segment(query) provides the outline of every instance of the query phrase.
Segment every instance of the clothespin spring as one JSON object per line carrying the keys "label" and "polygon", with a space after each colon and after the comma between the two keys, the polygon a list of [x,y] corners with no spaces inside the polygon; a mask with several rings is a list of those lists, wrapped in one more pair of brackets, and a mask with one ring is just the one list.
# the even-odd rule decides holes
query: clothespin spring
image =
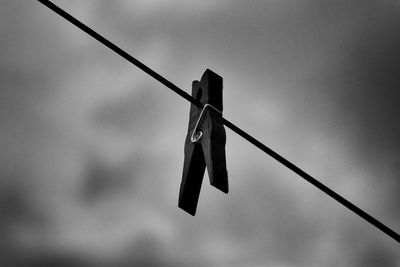
{"label": "clothespin spring", "polygon": [[203,134],[202,131],[197,131],[198,128],[201,124],[204,118],[205,112],[207,108],[211,108],[219,114],[222,115],[222,112],[210,104],[205,104],[196,123],[195,127],[192,133],[191,140],[192,143],[196,142],[201,138]]}

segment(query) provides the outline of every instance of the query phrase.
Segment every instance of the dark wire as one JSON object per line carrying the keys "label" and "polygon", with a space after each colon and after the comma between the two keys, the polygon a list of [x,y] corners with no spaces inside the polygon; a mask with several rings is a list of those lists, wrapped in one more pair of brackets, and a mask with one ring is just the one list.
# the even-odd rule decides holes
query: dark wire
{"label": "dark wire", "polygon": [[[400,243],[400,235],[370,215],[341,196],[328,187],[323,184],[277,153],[260,142],[223,117],[223,123],[229,128],[267,154],[300,176],[343,205],[395,240]],[[167,87],[188,101],[197,106],[203,108],[202,104],[190,95],[163,77],[129,54],[87,26],[53,3],[47,0],[37,0],[41,3],[85,32],[112,50],[119,55],[124,58]]]}

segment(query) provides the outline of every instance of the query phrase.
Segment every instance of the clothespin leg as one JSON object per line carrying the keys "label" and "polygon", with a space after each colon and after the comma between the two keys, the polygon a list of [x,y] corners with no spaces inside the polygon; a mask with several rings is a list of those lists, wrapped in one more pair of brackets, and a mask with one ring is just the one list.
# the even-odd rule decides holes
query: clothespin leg
{"label": "clothespin leg", "polygon": [[[225,193],[228,193],[229,189],[228,184],[228,178],[226,166],[225,144],[226,140],[225,135],[219,135],[220,138],[211,138],[207,137],[202,139],[201,144],[204,152],[205,158],[206,163],[211,185],[215,187]],[[217,125],[214,125],[212,131],[218,128],[218,133],[225,133],[225,130]],[[206,132],[205,135],[212,135],[212,133]],[[215,124],[214,122],[211,123]]]}
{"label": "clothespin leg", "polygon": [[178,206],[190,214],[194,216],[196,212],[201,187],[206,165],[201,145],[196,143],[191,143],[187,142],[185,145],[185,157],[182,180],[180,187],[180,192],[179,197]]}

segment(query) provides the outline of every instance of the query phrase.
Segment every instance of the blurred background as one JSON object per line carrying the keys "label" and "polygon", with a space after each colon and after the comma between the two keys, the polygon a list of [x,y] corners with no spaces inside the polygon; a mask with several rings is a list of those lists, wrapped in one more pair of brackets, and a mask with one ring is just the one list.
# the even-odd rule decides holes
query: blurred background
{"label": "blurred background", "polygon": [[[230,192],[227,196],[211,187],[205,174],[196,217],[192,217],[176,207],[183,165],[183,148],[190,104],[36,1],[0,0],[0,236],[0,266],[231,266],[235,267],[286,266],[400,266],[399,244],[227,129],[227,158]],[[224,116],[396,231],[400,233],[400,104],[400,4],[399,0],[347,1],[308,0],[298,1],[279,0],[257,1],[221,0],[194,1],[174,0],[56,0],[58,5],[188,92],[192,81],[200,78],[205,69],[209,68],[224,78]]]}

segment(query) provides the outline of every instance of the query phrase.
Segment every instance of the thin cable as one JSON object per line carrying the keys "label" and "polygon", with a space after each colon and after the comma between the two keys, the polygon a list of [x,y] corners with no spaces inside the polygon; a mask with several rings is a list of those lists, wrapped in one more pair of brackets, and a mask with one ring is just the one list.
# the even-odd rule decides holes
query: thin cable
{"label": "thin cable", "polygon": [[37,0],[41,3],[50,9],[94,38],[104,45],[112,50],[119,55],[124,58],[155,79],[185,99],[199,107],[204,107],[201,103],[184,91],[163,77],[129,54],[114,44],[110,41],[93,30],[53,3],[49,1],[45,0]]}
{"label": "thin cable", "polygon": [[[347,200],[331,189],[323,184],[283,157],[229,121],[223,117],[223,124],[258,148],[307,181],[355,213],[393,239],[400,243],[400,235],[390,228]],[[204,106],[201,103],[190,95],[163,77],[129,54],[87,26],[53,3],[47,0],[37,0],[47,7],[103,44],[125,59],[130,62],[173,91],[191,103],[201,108]]]}

